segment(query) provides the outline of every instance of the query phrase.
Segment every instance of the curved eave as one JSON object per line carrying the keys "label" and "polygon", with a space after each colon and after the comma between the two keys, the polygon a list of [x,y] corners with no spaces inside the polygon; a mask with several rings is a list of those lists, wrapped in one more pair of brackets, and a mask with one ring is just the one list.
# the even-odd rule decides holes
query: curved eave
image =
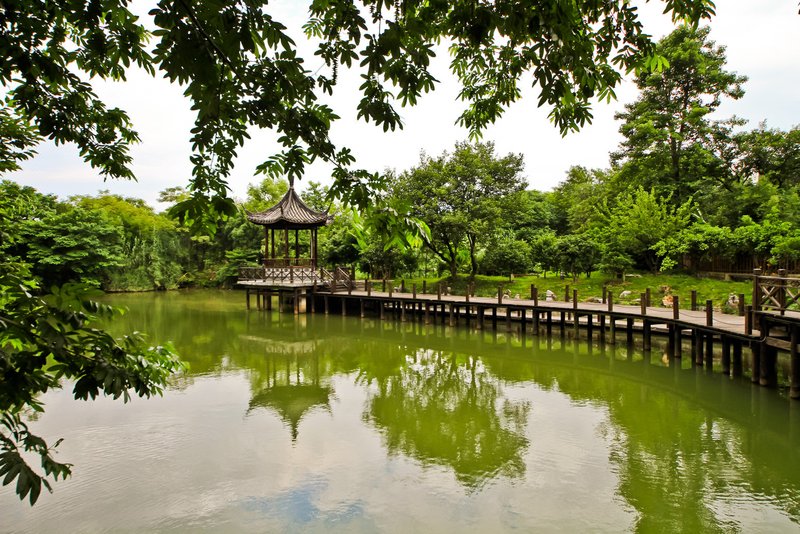
{"label": "curved eave", "polygon": [[310,229],[330,224],[333,218],[326,211],[318,212],[310,208],[299,198],[294,189],[290,188],[281,200],[274,206],[262,212],[254,213],[247,213],[247,218],[252,223],[275,229]]}

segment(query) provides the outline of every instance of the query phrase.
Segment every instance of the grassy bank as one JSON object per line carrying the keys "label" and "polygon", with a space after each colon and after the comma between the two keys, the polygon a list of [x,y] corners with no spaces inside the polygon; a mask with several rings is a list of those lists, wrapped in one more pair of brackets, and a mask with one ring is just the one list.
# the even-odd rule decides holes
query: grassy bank
{"label": "grassy bank", "polygon": [[[478,276],[474,279],[476,296],[497,296],[498,286],[504,291],[509,290],[512,297],[518,294],[522,298],[530,298],[530,285],[536,285],[541,299],[548,290],[552,291],[558,300],[563,300],[568,286],[571,296],[573,288],[578,290],[578,301],[587,301],[593,298],[601,298],[604,285],[614,294],[614,301],[620,303],[630,303],[637,302],[643,292],[650,288],[652,305],[660,306],[665,295],[679,295],[681,308],[690,308],[692,290],[696,290],[698,306],[703,306],[706,300],[711,299],[716,309],[725,309],[730,294],[745,294],[745,304],[750,304],[752,291],[752,282],[748,280],[728,281],[719,279],[705,278],[684,274],[645,274],[628,276],[624,281],[597,271],[588,278],[581,276],[576,282],[569,277],[562,280],[554,272],[545,276],[532,276],[516,277],[510,281],[508,277],[490,276]],[[411,291],[413,283],[417,285],[417,290],[421,292],[424,279],[427,285],[429,293],[434,293],[436,284],[440,282],[446,287],[450,287],[453,294],[465,294],[470,278],[465,275],[460,275],[454,280],[447,278],[405,278],[406,291]],[[394,282],[395,287],[399,287],[402,281],[397,278]],[[379,287],[380,281],[374,281],[375,287]],[[626,291],[630,291],[629,295],[621,296]],[[736,312],[728,308],[726,311]]]}

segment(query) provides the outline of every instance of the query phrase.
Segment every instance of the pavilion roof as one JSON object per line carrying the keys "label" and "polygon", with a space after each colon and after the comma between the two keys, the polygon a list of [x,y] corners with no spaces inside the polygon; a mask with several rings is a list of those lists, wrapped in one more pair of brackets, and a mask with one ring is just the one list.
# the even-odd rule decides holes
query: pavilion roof
{"label": "pavilion roof", "polygon": [[300,198],[291,186],[288,191],[276,205],[264,211],[253,213],[247,213],[248,220],[253,223],[278,229],[306,229],[329,224],[334,219],[327,211],[319,212],[308,207]]}

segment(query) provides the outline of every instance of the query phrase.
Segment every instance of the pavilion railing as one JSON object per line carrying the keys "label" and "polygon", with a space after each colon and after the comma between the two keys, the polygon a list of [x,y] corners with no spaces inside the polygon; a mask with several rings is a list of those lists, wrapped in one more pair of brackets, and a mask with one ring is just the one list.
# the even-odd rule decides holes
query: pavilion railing
{"label": "pavilion railing", "polygon": [[327,285],[334,290],[351,288],[353,284],[349,271],[341,267],[336,267],[332,272],[323,268],[315,269],[310,266],[301,266],[292,265],[288,266],[256,267],[239,267],[239,280],[244,281],[248,280],[272,283],[311,284]]}

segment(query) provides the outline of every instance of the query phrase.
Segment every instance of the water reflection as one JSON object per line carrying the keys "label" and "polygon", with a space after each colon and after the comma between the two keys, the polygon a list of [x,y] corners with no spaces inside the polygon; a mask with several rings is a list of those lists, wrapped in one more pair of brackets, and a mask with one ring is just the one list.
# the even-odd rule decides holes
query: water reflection
{"label": "water reflection", "polygon": [[[454,353],[418,349],[405,355],[405,364],[393,375],[374,380],[376,387],[370,395],[365,418],[383,432],[389,453],[403,453],[422,462],[443,465],[452,468],[458,481],[468,488],[477,488],[489,479],[499,476],[520,477],[525,473],[525,464],[522,458],[529,440],[523,435],[531,402],[503,399],[501,385],[487,371],[479,359]],[[371,377],[365,377],[367,384],[372,382]]]}
{"label": "water reflection", "polygon": [[635,510],[634,528],[639,531],[729,531],[754,526],[775,530],[800,521],[800,407],[771,391],[692,368],[687,357],[681,365],[666,366],[659,360],[613,348],[575,344],[557,333],[551,340],[415,324],[318,315],[297,317],[244,311],[238,295],[208,298],[189,294],[187,306],[178,305],[172,296],[145,299],[134,296],[117,299],[132,307],[128,323],[162,341],[170,338],[190,363],[193,375],[223,374],[232,370],[246,371],[251,387],[250,412],[267,408],[286,424],[293,441],[302,440],[302,423],[309,414],[323,410],[335,417],[335,379],[345,377],[364,390],[363,422],[378,432],[389,455],[410,458],[422,465],[448,468],[467,494],[479,494],[492,483],[510,479],[524,486],[547,458],[538,457],[534,445],[548,433],[530,423],[539,409],[529,393],[534,390],[567,396],[575,410],[588,406],[603,414],[603,423],[594,428],[595,440],[578,445],[585,449],[603,447],[616,479],[617,505]]}
{"label": "water reflection", "polygon": [[319,355],[314,342],[300,342],[276,343],[263,339],[250,337],[250,341],[258,345],[263,345],[265,350],[264,365],[252,370],[251,379],[254,393],[249,404],[248,412],[258,408],[273,409],[289,427],[293,443],[297,441],[299,425],[304,416],[316,409],[323,409],[330,412],[330,400],[334,390],[327,384],[321,384]]}

